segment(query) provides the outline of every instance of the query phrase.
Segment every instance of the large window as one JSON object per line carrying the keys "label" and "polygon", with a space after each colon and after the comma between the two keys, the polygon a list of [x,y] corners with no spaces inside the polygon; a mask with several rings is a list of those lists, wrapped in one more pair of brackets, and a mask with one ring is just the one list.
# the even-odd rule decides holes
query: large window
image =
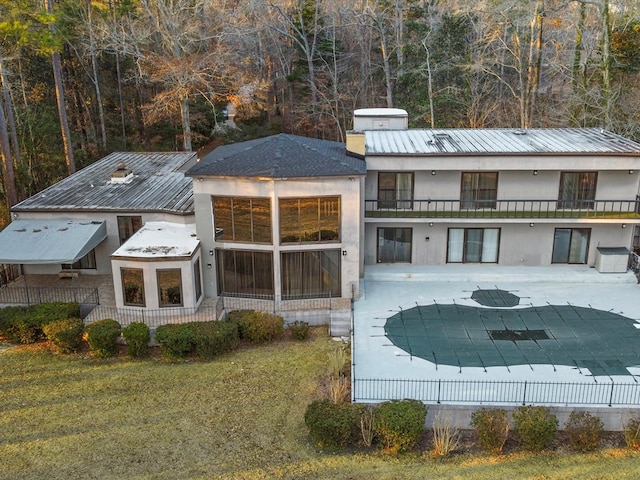
{"label": "large window", "polygon": [[500,234],[500,229],[492,228],[450,228],[448,231],[448,246],[447,261],[450,263],[498,263],[498,257]]}
{"label": "large window", "polygon": [[94,248],[92,250],[79,260],[72,264],[62,264],[62,269],[72,269],[76,270],[81,269],[97,269],[96,258]]}
{"label": "large window", "polygon": [[340,196],[326,197],[290,198],[279,198],[280,228],[281,243],[331,242],[340,240],[340,225],[341,221],[340,208]]}
{"label": "large window", "polygon": [[121,245],[125,242],[143,226],[141,216],[117,216],[118,229],[120,244]]}
{"label": "large window", "polygon": [[282,288],[282,296],[284,300],[289,299],[331,297],[341,297],[341,250],[323,250],[321,251],[289,252],[281,254]]}
{"label": "large window", "polygon": [[272,243],[271,224],[271,208],[270,199],[266,198],[236,197],[214,197],[213,201],[214,209],[214,222],[217,241],[228,241],[258,243]]}
{"label": "large window", "polygon": [[461,184],[461,208],[468,209],[496,208],[498,177],[498,172],[463,172]]}
{"label": "large window", "polygon": [[378,240],[377,263],[411,263],[412,238],[412,228],[378,228]]}
{"label": "large window", "polygon": [[182,284],[181,271],[178,267],[177,269],[162,269],[156,270],[159,301],[159,307],[169,307],[182,306],[183,302],[182,295]]}
{"label": "large window", "polygon": [[216,255],[218,294],[233,296],[273,296],[274,292],[273,279],[273,256],[271,252],[266,252],[231,250],[217,250]]}
{"label": "large window", "polygon": [[552,263],[587,264],[587,258],[590,233],[590,229],[582,228],[556,228],[554,234],[554,241],[552,259]]}
{"label": "large window", "polygon": [[595,197],[597,181],[597,172],[561,172],[558,201],[558,209],[593,209]]}
{"label": "large window", "polygon": [[145,306],[144,277],[142,269],[132,268],[121,268],[121,275],[124,305],[135,306]]}
{"label": "large window", "polygon": [[378,208],[385,209],[413,209],[413,198],[414,176],[413,172],[378,172]]}

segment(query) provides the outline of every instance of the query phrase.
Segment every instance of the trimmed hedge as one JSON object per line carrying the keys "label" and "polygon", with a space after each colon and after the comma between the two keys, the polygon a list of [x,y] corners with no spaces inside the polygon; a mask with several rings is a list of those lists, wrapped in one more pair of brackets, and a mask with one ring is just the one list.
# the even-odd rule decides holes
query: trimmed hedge
{"label": "trimmed hedge", "polygon": [[43,326],[43,331],[46,337],[51,343],[56,351],[60,353],[72,353],[78,351],[82,344],[84,329],[84,325],[81,319],[77,318],[67,318],[69,319],[56,320],[48,323]]}
{"label": "trimmed hedge", "polygon": [[410,399],[404,400],[394,400],[382,403],[376,408],[375,413],[374,425],[376,434],[382,441],[386,451],[393,454],[400,453],[410,450],[416,447],[424,431],[427,412],[427,408],[422,402]]}
{"label": "trimmed hedge", "polygon": [[195,350],[195,336],[190,322],[183,324],[168,324],[159,326],[156,330],[155,335],[155,339],[156,343],[160,344],[162,355],[166,358],[174,359],[184,358]]}
{"label": "trimmed hedge", "polygon": [[211,358],[238,347],[239,342],[238,329],[236,324],[225,322],[212,321],[208,322],[192,322],[181,324],[173,324],[163,325],[157,328],[155,336],[156,342],[161,345],[162,354],[165,358],[180,359],[194,353],[203,358]]}
{"label": "trimmed hedge", "polygon": [[44,338],[43,326],[48,323],[71,318],[80,318],[80,306],[76,303],[56,302],[54,303],[39,304],[28,306],[7,307],[0,310],[0,334],[12,343],[19,343],[28,344],[36,342]]}
{"label": "trimmed hedge", "polygon": [[557,432],[558,422],[556,416],[551,412],[549,408],[541,406],[523,406],[515,409],[513,413],[514,426],[514,430],[521,446],[526,450],[539,451],[549,447],[555,438]]}
{"label": "trimmed hedge", "polygon": [[600,418],[585,411],[574,411],[571,412],[565,425],[565,433],[567,434],[570,446],[574,451],[583,452],[590,452],[594,451],[598,448],[601,436],[604,428],[604,424]]}
{"label": "trimmed hedge", "polygon": [[281,338],[284,332],[284,319],[279,316],[265,312],[249,310],[237,310],[227,313],[226,322],[235,323],[238,327],[239,338],[252,343],[266,343]]}
{"label": "trimmed hedge", "polygon": [[510,428],[507,411],[503,409],[493,408],[482,408],[471,413],[471,425],[474,429],[477,441],[481,448],[487,452],[496,453],[500,453],[507,439]]}
{"label": "trimmed hedge", "polygon": [[345,403],[337,404],[327,400],[316,400],[309,404],[305,412],[304,419],[306,425],[313,443],[322,448],[331,449],[340,449],[353,444],[357,443],[360,437],[360,418],[361,406]]}
{"label": "trimmed hedge", "polygon": [[127,355],[133,358],[145,356],[149,353],[150,331],[149,327],[145,324],[141,322],[133,322],[122,330],[122,334],[125,340],[127,348]]}
{"label": "trimmed hedge", "polygon": [[117,341],[121,333],[121,326],[116,320],[110,319],[104,319],[86,325],[85,329],[87,341],[91,350],[95,357],[100,358],[106,358],[114,355],[117,351]]}

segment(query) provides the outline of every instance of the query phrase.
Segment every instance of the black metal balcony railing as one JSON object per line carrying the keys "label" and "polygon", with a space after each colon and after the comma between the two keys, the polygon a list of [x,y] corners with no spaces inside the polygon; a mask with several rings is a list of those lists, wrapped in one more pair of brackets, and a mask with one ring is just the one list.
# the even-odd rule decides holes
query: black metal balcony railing
{"label": "black metal balcony railing", "polygon": [[518,218],[533,219],[537,218],[562,219],[579,219],[583,218],[598,219],[640,219],[640,200],[582,200],[578,201],[538,200],[499,200],[491,201],[488,207],[487,200],[470,201],[466,200],[428,200],[365,200],[365,217],[376,218],[476,218],[514,219]]}

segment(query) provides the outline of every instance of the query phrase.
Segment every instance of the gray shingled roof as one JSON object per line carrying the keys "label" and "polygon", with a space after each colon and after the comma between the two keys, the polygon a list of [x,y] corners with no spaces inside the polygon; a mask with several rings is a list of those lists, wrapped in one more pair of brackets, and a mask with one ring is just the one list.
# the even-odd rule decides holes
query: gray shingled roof
{"label": "gray shingled roof", "polygon": [[608,131],[592,128],[552,128],[547,129],[444,129],[374,130],[365,132],[366,144],[366,155],[426,155],[529,154],[583,154],[640,155],[640,144]]}
{"label": "gray shingled roof", "polygon": [[[12,211],[18,212],[23,211],[158,211],[182,214],[194,212],[192,179],[185,176],[179,169],[190,161],[195,162],[196,152],[141,153],[135,152],[114,152],[109,155],[12,207]],[[112,183],[111,178],[112,174],[121,164],[132,171],[133,175],[129,183]]]}
{"label": "gray shingled roof", "polygon": [[344,143],[309,138],[287,134],[279,134],[267,137],[219,147],[214,150],[186,173],[190,176],[223,176],[246,177],[292,178],[365,175],[366,171],[365,161],[347,155]]}

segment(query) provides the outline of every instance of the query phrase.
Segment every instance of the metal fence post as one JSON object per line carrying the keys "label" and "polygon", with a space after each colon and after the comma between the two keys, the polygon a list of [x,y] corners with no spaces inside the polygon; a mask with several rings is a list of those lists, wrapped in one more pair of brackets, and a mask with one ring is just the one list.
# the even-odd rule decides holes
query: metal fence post
{"label": "metal fence post", "polygon": [[615,383],[612,380],[611,387],[609,402],[608,406],[611,407],[612,405],[613,394],[614,392]]}
{"label": "metal fence post", "polygon": [[524,383],[523,400],[522,404],[523,406],[526,405],[526,398],[527,386],[527,382],[525,379]]}

